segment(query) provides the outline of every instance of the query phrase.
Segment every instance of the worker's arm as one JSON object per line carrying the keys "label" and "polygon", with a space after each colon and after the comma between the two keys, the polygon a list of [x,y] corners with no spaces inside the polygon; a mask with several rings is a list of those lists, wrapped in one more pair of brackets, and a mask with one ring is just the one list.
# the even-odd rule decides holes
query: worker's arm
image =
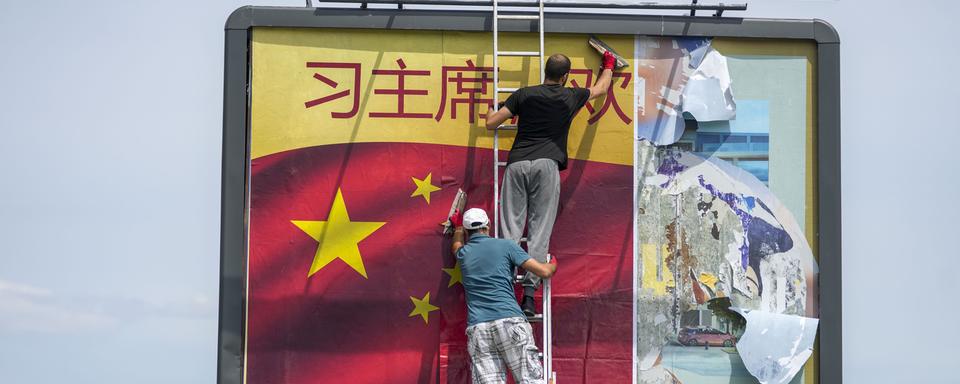
{"label": "worker's arm", "polygon": [[462,226],[454,228],[453,237],[453,241],[451,247],[451,252],[455,257],[459,250],[463,247],[465,239],[465,231]]}
{"label": "worker's arm", "polygon": [[557,267],[554,257],[549,263],[542,263],[532,258],[528,259],[528,260],[521,264],[521,267],[530,272],[542,278],[550,278],[555,274]]}
{"label": "worker's arm", "polygon": [[602,70],[598,80],[594,85],[589,88],[590,92],[589,100],[594,99],[606,93],[611,84],[613,70],[616,64],[616,59],[614,55],[608,51],[605,51],[602,58]]}
{"label": "worker's arm", "polygon": [[506,107],[502,107],[494,113],[494,108],[491,108],[486,117],[486,129],[494,129],[501,125],[505,121],[513,117],[513,113]]}
{"label": "worker's arm", "polygon": [[607,90],[610,86],[612,79],[612,69],[603,69],[598,80],[594,85],[589,88],[590,95],[588,100],[592,100],[602,95],[606,94]]}

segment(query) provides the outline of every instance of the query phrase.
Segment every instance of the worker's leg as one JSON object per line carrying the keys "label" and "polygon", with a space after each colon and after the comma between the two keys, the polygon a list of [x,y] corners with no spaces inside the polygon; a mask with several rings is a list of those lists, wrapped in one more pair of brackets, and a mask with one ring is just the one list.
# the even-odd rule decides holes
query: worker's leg
{"label": "worker's leg", "polygon": [[471,363],[472,384],[506,384],[506,372],[504,368],[503,360],[498,350],[497,343],[497,335],[495,322],[485,322],[467,327],[468,347],[468,351]]}
{"label": "worker's leg", "polygon": [[[548,262],[547,257],[551,235],[556,218],[560,191],[560,180],[557,162],[550,159],[538,159],[533,161],[527,174],[528,222],[527,232],[528,234],[527,249],[530,256],[541,262]],[[525,296],[532,296],[534,291],[540,284],[540,278],[528,272],[524,277]]]}
{"label": "worker's leg", "polygon": [[527,212],[527,194],[524,174],[530,167],[531,161],[520,161],[511,164],[506,168],[502,185],[500,198],[501,200],[500,219],[501,237],[519,242],[523,234]]}
{"label": "worker's leg", "polygon": [[542,364],[530,324],[524,318],[514,317],[513,318],[503,319],[501,324],[497,327],[503,359],[512,373],[515,383],[520,384],[539,384],[543,382]]}

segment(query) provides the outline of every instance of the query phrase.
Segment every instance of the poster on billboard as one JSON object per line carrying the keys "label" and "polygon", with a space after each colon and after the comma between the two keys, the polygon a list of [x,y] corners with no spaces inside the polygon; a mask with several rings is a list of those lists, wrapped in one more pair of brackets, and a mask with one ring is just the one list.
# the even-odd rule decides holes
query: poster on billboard
{"label": "poster on billboard", "polygon": [[[228,33],[224,163],[224,238],[221,309],[220,382],[464,383],[471,377],[466,335],[466,306],[461,272],[442,225],[455,201],[466,196],[466,206],[493,211],[495,162],[505,160],[513,134],[499,137],[500,159],[494,159],[494,134],[483,126],[487,111],[495,104],[490,30],[464,22],[486,18],[485,13],[454,11],[407,16],[400,10],[304,13],[253,8]],[[570,166],[561,172],[559,209],[549,250],[564,266],[553,279],[553,365],[559,383],[815,383],[827,378],[819,359],[840,349],[823,352],[823,332],[833,332],[833,318],[821,314],[836,302],[821,293],[835,262],[823,260],[821,174],[818,162],[824,107],[818,80],[821,44],[814,37],[750,39],[724,35],[689,37],[654,36],[632,28],[602,33],[580,30],[549,31],[545,36],[545,52],[566,54],[572,62],[567,87],[589,87],[597,81],[601,59],[586,41],[595,34],[629,61],[627,69],[615,72],[606,94],[586,104],[574,117],[567,144]],[[500,58],[500,86],[519,87],[538,84],[541,65],[536,57]],[[500,37],[501,48],[523,50],[537,43],[536,34],[509,27]]]}
{"label": "poster on billboard", "polygon": [[[637,38],[637,122],[638,146],[636,162],[638,181],[637,217],[638,261],[638,381],[642,383],[710,383],[803,382],[802,368],[812,354],[818,316],[818,267],[803,224],[814,214],[804,200],[808,175],[813,172],[808,162],[808,137],[812,132],[813,99],[808,79],[813,75],[813,42],[780,42],[772,44],[705,38],[643,37]],[[781,325],[784,333],[753,333],[751,321]],[[768,345],[791,345],[794,349],[775,353],[757,351]],[[746,318],[740,310],[751,310]]]}

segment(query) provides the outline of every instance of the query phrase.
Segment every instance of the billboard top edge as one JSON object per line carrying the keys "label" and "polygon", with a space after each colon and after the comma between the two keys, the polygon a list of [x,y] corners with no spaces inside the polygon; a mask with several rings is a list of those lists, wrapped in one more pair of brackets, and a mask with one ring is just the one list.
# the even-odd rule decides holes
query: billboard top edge
{"label": "billboard top edge", "polygon": [[[672,36],[699,36],[722,37],[799,39],[813,40],[820,44],[839,43],[839,35],[835,28],[825,21],[817,19],[779,19],[695,17],[646,15],[550,13],[547,17],[546,32],[563,33],[630,34]],[[489,11],[466,10],[408,10],[244,6],[237,9],[226,19],[225,30],[244,30],[254,27],[329,28],[353,28],[419,30],[492,31]],[[501,21],[501,31],[536,32],[536,22],[524,20]]]}

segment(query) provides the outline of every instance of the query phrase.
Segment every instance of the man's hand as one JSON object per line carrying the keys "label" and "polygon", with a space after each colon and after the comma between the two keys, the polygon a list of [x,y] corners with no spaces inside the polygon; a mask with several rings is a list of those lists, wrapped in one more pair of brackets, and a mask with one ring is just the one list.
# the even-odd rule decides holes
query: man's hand
{"label": "man's hand", "polygon": [[501,104],[498,110],[494,111],[492,107],[488,112],[486,118],[486,128],[489,130],[495,129],[501,125],[505,121],[513,117],[513,113],[507,108]]}
{"label": "man's hand", "polygon": [[616,58],[610,51],[605,51],[602,58],[602,69],[608,69],[612,70],[615,69],[616,63]]}
{"label": "man's hand", "polygon": [[589,88],[590,94],[588,100],[592,100],[602,95],[605,95],[612,82],[612,74],[616,64],[616,57],[609,51],[604,51],[601,60],[601,72],[595,84]]}
{"label": "man's hand", "polygon": [[463,225],[463,216],[458,208],[448,219],[453,230],[453,240],[451,246],[451,252],[455,257],[459,250],[459,249],[463,247],[465,240],[465,235]]}
{"label": "man's hand", "polygon": [[459,228],[463,226],[463,218],[461,213],[459,209],[457,209],[448,219],[452,228],[455,229]]}
{"label": "man's hand", "polygon": [[542,278],[549,278],[553,276],[557,270],[556,259],[553,257],[549,263],[542,263],[531,257],[520,266],[530,272]]}

